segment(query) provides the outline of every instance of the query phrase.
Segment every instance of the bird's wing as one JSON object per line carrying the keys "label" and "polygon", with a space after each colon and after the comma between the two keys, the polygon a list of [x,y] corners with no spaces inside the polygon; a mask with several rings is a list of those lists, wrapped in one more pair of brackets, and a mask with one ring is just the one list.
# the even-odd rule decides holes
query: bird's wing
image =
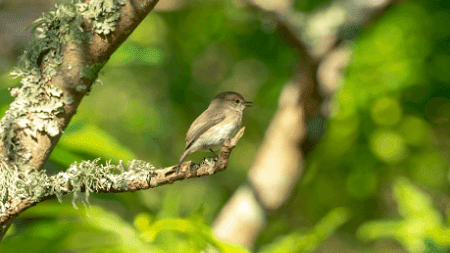
{"label": "bird's wing", "polygon": [[[186,135],[186,145],[185,150],[187,150],[200,135],[205,132],[210,128],[219,123],[225,119],[225,115],[222,113],[215,113],[210,110],[206,110],[192,123]],[[204,124],[198,124],[196,123],[203,120]]]}

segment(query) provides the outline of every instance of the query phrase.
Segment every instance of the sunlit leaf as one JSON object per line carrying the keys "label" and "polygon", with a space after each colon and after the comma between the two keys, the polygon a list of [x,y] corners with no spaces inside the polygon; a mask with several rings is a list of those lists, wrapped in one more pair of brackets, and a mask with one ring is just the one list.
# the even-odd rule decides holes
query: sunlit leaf
{"label": "sunlit leaf", "polygon": [[336,230],[343,224],[347,222],[351,217],[349,209],[342,207],[332,210],[316,224],[314,228],[308,233],[295,232],[291,234],[284,236],[265,246],[260,252],[263,253],[271,253],[294,252],[314,252],[314,250]]}
{"label": "sunlit leaf", "polygon": [[127,161],[135,158],[135,156],[130,149],[124,146],[117,141],[117,139],[105,131],[93,125],[85,125],[80,131],[65,133],[58,144],[61,148],[69,151],[88,154],[95,157],[101,157],[105,159],[110,159],[118,161],[121,160]]}

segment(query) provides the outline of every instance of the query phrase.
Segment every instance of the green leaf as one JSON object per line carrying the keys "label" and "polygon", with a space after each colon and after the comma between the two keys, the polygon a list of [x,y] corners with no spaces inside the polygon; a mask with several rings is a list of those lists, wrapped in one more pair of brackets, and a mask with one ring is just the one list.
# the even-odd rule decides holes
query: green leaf
{"label": "green leaf", "polygon": [[69,167],[74,161],[80,162],[85,159],[80,156],[77,155],[61,146],[62,145],[57,145],[52,152],[49,159],[50,159],[60,164],[65,167]]}
{"label": "green leaf", "polygon": [[362,240],[367,241],[371,241],[383,238],[393,238],[400,242],[409,252],[423,252],[427,249],[426,240],[431,237],[434,241],[444,245],[450,246],[450,229],[443,226],[443,216],[433,207],[431,197],[421,191],[405,178],[398,178],[393,185],[393,191],[394,197],[398,205],[399,212],[403,219],[395,220],[381,220],[364,223],[357,231],[357,236]]}
{"label": "green leaf", "polygon": [[91,207],[88,211],[85,221],[91,226],[103,231],[111,233],[115,236],[117,245],[115,250],[120,250],[120,252],[165,252],[153,245],[146,244],[140,237],[138,232],[131,225],[116,214],[99,207]]}
{"label": "green leaf", "polygon": [[184,234],[188,235],[190,239],[196,243],[202,245],[206,245],[203,243],[208,243],[214,247],[220,252],[229,252],[244,253],[249,252],[246,248],[240,245],[226,243],[216,238],[213,233],[211,228],[206,225],[205,224],[186,219],[162,219],[154,223],[146,230],[142,233],[142,237],[150,242],[155,241],[156,237],[162,232],[166,230],[175,231]]}
{"label": "green leaf", "polygon": [[307,235],[297,231],[282,237],[267,245],[259,253],[273,253],[296,252],[312,252],[338,228],[349,220],[351,216],[349,209],[342,207],[336,208],[331,211],[323,218],[315,226]]}
{"label": "green leaf", "polygon": [[69,152],[86,153],[94,157],[102,157],[107,160],[110,159],[117,161],[121,160],[128,161],[133,159],[136,157],[131,150],[120,144],[116,138],[112,136],[107,132],[100,129],[92,125],[85,125],[79,131],[71,132],[64,134],[58,144],[61,148]]}

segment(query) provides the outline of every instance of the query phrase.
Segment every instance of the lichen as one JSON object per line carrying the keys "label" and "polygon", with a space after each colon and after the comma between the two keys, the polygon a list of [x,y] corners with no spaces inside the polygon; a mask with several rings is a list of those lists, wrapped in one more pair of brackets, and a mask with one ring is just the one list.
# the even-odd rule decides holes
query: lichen
{"label": "lichen", "polygon": [[94,80],[98,77],[99,72],[103,67],[106,63],[107,62],[103,62],[99,63],[95,63],[91,65],[86,65],[81,68],[80,73],[80,78],[88,78]]}
{"label": "lichen", "polygon": [[[137,180],[147,181],[155,168],[150,164],[144,161],[136,160],[131,160],[126,168],[121,161],[118,165],[114,165],[109,162],[105,165],[99,164],[99,158],[92,161],[83,161],[79,163],[74,163],[65,171],[49,177],[44,170],[38,171],[32,170],[25,172],[21,172],[16,169],[9,168],[6,163],[0,163],[0,195],[0,217],[6,215],[6,209],[11,208],[10,203],[15,200],[29,199],[36,202],[41,201],[44,197],[51,196],[56,196],[61,203],[62,195],[72,193],[73,195],[73,203],[79,199],[84,203],[88,203],[89,192],[93,192],[108,191],[112,189],[116,191],[125,191],[129,189],[128,181]],[[80,197],[84,188],[85,198],[83,201]]]}
{"label": "lichen", "polygon": [[[57,72],[58,66],[62,64],[61,44],[70,42],[79,43],[85,40],[90,41],[90,34],[84,31],[82,15],[79,10],[82,5],[79,1],[73,0],[68,3],[57,5],[34,22],[32,32],[32,37],[27,49],[20,57],[17,65],[10,74],[15,78],[22,77],[21,86],[11,89],[11,95],[16,98],[11,104],[0,124],[0,138],[5,144],[7,156],[2,158],[6,161],[13,161],[18,165],[27,163],[31,157],[31,151],[16,137],[16,133],[22,131],[36,138],[37,130],[52,136],[57,136],[61,130],[60,124],[56,119],[57,115],[64,111],[63,105],[72,103],[73,99],[70,95],[64,95],[61,89],[55,86],[46,85]],[[41,63],[43,67],[41,72]]]}
{"label": "lichen", "polygon": [[[14,78],[22,77],[21,87],[11,89],[11,94],[15,99],[0,123],[0,139],[5,145],[7,155],[0,158],[8,162],[14,162],[19,165],[27,163],[31,157],[31,151],[16,137],[16,133],[23,131],[35,138],[38,131],[54,136],[60,134],[61,128],[56,116],[64,111],[63,106],[72,103],[73,99],[70,95],[64,95],[61,89],[46,84],[58,73],[59,67],[64,60],[61,51],[61,45],[67,43],[80,43],[84,41],[91,43],[91,34],[86,30],[83,20],[83,15],[92,22],[93,30],[98,33],[108,34],[115,29],[116,22],[120,16],[119,11],[120,6],[125,4],[126,0],[92,0],[87,4],[80,0],[71,0],[66,3],[57,5],[34,22],[32,32],[32,38],[27,49],[19,59],[18,63],[11,73]],[[105,62],[87,66],[80,71],[80,77],[96,79],[100,69],[104,66]],[[68,70],[73,68],[69,65]]]}
{"label": "lichen", "polygon": [[115,31],[115,27],[118,20],[120,16],[119,10],[121,5],[125,5],[127,0],[91,0],[85,8],[83,15],[91,21],[93,29],[96,33],[101,34],[107,35],[111,33],[111,31]]}

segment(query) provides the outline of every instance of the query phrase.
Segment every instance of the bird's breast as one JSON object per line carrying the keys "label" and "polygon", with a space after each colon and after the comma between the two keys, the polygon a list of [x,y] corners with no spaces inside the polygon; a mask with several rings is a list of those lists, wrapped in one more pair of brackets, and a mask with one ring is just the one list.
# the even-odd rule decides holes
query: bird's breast
{"label": "bird's breast", "polygon": [[227,138],[232,136],[236,133],[240,126],[240,120],[225,120],[220,123],[212,127],[206,132],[201,136],[201,143],[202,149],[217,149],[221,147]]}

